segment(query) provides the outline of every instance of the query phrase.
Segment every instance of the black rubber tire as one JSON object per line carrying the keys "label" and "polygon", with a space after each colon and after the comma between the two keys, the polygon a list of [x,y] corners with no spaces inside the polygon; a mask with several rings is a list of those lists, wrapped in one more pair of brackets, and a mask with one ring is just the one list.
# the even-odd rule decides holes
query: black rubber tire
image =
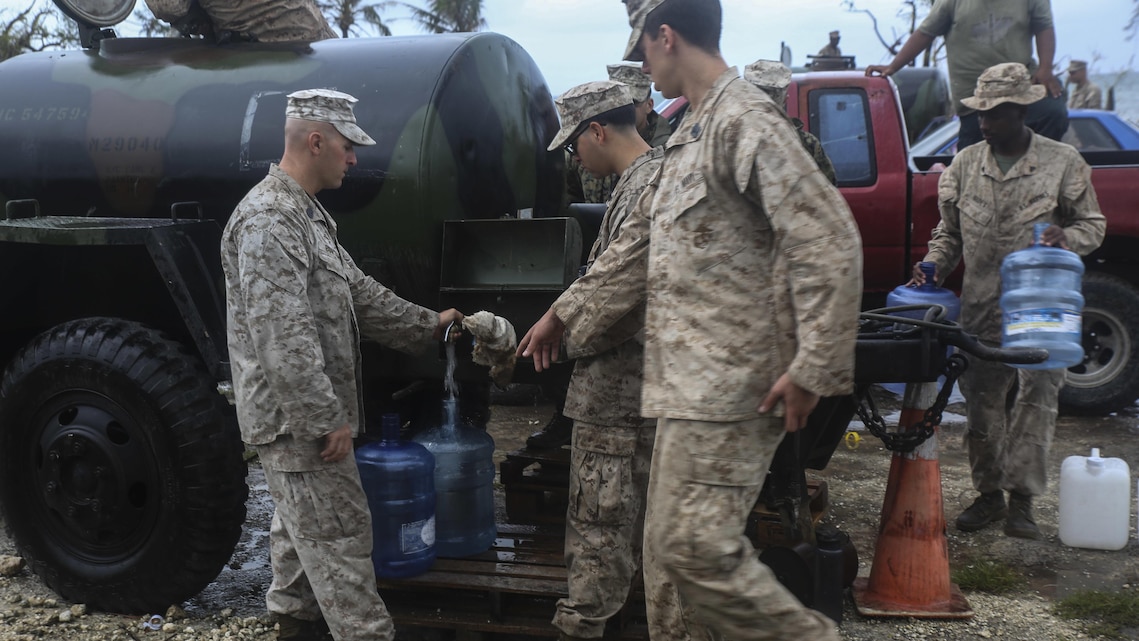
{"label": "black rubber tire", "polygon": [[1102,415],[1117,411],[1134,403],[1139,396],[1139,358],[1135,358],[1139,342],[1139,290],[1121,278],[1099,272],[1089,272],[1084,275],[1083,288],[1085,303],[1082,322],[1083,342],[1085,354],[1083,362],[1069,369],[1066,383],[1060,394],[1060,408],[1063,413],[1078,415]]}
{"label": "black rubber tire", "polygon": [[198,593],[220,573],[240,537],[247,495],[243,449],[233,415],[198,359],[157,331],[132,322],[105,318],[86,318],[59,325],[35,338],[10,361],[0,386],[0,509],[14,542],[31,569],[64,599],[104,610],[142,614],[159,612]]}

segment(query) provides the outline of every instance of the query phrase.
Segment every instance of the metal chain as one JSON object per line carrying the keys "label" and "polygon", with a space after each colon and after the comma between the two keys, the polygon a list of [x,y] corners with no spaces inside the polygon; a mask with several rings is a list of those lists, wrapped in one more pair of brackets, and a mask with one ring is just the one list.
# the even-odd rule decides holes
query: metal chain
{"label": "metal chain", "polygon": [[864,392],[858,400],[857,413],[871,434],[881,439],[888,450],[903,453],[911,452],[933,435],[935,429],[940,423],[956,380],[968,367],[968,361],[959,354],[953,354],[949,358],[945,367],[945,381],[935,401],[926,411],[922,419],[911,426],[895,432],[890,432],[884,420],[879,413],[868,390]]}

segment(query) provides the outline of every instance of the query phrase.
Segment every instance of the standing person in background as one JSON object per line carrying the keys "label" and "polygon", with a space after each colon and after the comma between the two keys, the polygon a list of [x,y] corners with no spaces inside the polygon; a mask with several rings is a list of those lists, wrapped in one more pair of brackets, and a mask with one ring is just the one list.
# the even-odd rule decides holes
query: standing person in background
{"label": "standing person in background", "polygon": [[[758,60],[745,67],[744,78],[768,94],[776,104],[781,106],[786,113],[787,90],[792,76],[790,69],[778,61]],[[794,125],[804,149],[811,155],[819,169],[833,185],[837,184],[834,167],[817,137],[804,129],[804,123],[798,118],[789,117],[790,122]]]}
{"label": "standing person in background", "polygon": [[1075,89],[1071,93],[1068,105],[1068,109],[1102,109],[1102,92],[1100,87],[1089,80],[1087,73],[1087,62],[1080,60],[1072,60],[1069,65],[1068,72],[1069,82],[1075,85]]}
{"label": "standing person in background", "polygon": [[[913,61],[920,53],[930,47],[936,37],[944,36],[951,88],[955,109],[960,119],[958,150],[963,149],[982,140],[978,114],[961,102],[972,97],[979,75],[986,69],[1005,62],[1020,63],[1029,69],[1034,83],[1045,87],[1046,97],[1029,107],[1026,123],[1034,131],[1058,142],[1068,130],[1067,108],[1062,85],[1053,73],[1056,38],[1049,0],[1025,0],[1014,2],[983,0],[935,0],[930,13],[888,65],[871,65],[866,68],[866,75],[890,76]],[[1040,65],[1033,60],[1032,47],[1034,38]]]}
{"label": "standing person in background", "polygon": [[309,42],[337,37],[314,0],[261,0],[256,2],[245,0],[146,0],[146,4],[156,18],[166,22],[185,35],[201,35],[219,42],[240,41],[272,42],[295,41]]}
{"label": "standing person in background", "polygon": [[[627,86],[635,105],[637,131],[646,144],[653,148],[663,146],[671,134],[668,122],[653,110],[654,104],[651,94],[651,79],[635,64],[620,63],[606,66],[610,81],[622,83]],[[570,443],[573,422],[563,414],[563,410],[566,399],[566,379],[548,381],[542,385],[543,393],[554,400],[555,406],[554,414],[544,427],[527,438],[526,445],[532,449],[553,449]],[[571,156],[567,158],[566,189],[570,202],[607,203],[619,178],[619,174],[595,175],[582,165],[578,158]]]}
{"label": "standing person in background", "polygon": [[[1034,222],[1050,222],[1041,242],[1087,255],[1101,244],[1106,226],[1091,183],[1091,169],[1075,149],[1032,132],[1025,122],[1030,105],[1045,98],[1045,87],[1032,84],[1027,68],[1018,62],[995,65],[980,75],[974,95],[963,103],[977,112],[986,142],[962,149],[940,178],[938,188],[941,220],[934,230],[924,260],[936,263],[938,275],[949,274],[963,257],[965,262],[961,315],[962,327],[988,344],[1001,344],[1000,268],[1005,256],[1032,243]],[[1038,370],[1012,368],[998,362],[969,357],[969,366],[960,379],[960,389],[965,398],[968,429],[965,437],[974,486],[980,496],[956,518],[956,527],[965,533],[977,530],[1005,518],[1004,533],[1017,538],[1040,539],[1042,534],[1032,515],[1032,499],[1046,490],[1048,457],[1056,421],[1059,393],[1066,369]],[[914,283],[925,283],[918,263],[913,267]]]}
{"label": "standing person in background", "polygon": [[839,57],[843,55],[838,45],[840,41],[840,34],[838,30],[829,32],[829,43],[821,49],[819,51],[817,55],[821,57]]}
{"label": "standing person in background", "polygon": [[[645,517],[644,572],[651,639],[703,638],[837,641],[834,622],[802,605],[758,559],[744,529],[776,450],[786,433],[802,429],[821,395],[848,395],[853,389],[854,348],[861,291],[861,243],[852,215],[841,195],[820,173],[779,106],[725,63],[719,49],[722,20],[720,0],[625,0],[632,32],[624,58],[644,61],[643,67],[666,99],[683,95],[692,107],[666,146],[659,178],[643,195],[625,225],[651,225],[648,239],[618,237],[585,275],[565,293],[520,342],[519,352],[542,370],[557,355],[562,336],[587,345],[642,301],[637,292],[647,291],[645,370],[641,414],[658,419]],[[665,604],[652,597],[656,587],[675,584],[683,604],[693,612],[680,627],[663,628],[652,623]]]}
{"label": "standing person in background", "polygon": [[[575,360],[564,413],[574,419],[565,545],[568,586],[568,596],[559,600],[553,622],[563,641],[602,638],[606,623],[623,608],[640,567],[645,498],[656,422],[640,416],[643,351],[644,304],[640,304],[591,345],[566,344],[568,355]],[[646,228],[624,225],[632,208],[659,169],[663,149],[650,147],[636,130],[637,109],[626,85],[610,81],[585,83],[569,90],[555,101],[563,125],[548,149],[563,148],[594,176],[619,176],[586,267],[605,254],[608,245],[620,236],[648,233]],[[671,590],[673,606],[667,609],[669,617],[679,617],[675,590]],[[679,621],[670,619],[662,627],[674,627]]]}
{"label": "standing person in background", "polygon": [[376,144],[356,123],[350,94],[317,88],[287,95],[284,156],[238,205],[222,233],[221,250],[226,289],[228,339],[238,420],[243,441],[257,451],[275,508],[269,538],[273,579],[266,595],[267,609],[277,617],[281,641],[324,641],[329,629],[336,641],[390,641],[395,637],[391,617],[378,593],[373,563],[371,519],[352,448],[362,424],[360,332],[388,347],[413,352],[423,350],[463,315],[453,309],[440,313],[409,303],[363,273],[336,240],[336,223],[315,197],[322,190],[339,188],[348,169],[356,164],[354,146]]}

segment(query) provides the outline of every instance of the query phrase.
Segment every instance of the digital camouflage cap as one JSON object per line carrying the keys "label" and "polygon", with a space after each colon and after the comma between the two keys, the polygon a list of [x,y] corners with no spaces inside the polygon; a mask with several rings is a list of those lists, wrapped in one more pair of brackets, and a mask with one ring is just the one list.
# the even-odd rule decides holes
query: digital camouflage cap
{"label": "digital camouflage cap", "polygon": [[651,89],[651,77],[643,72],[639,63],[619,63],[607,65],[609,80],[622,83],[628,86],[633,100],[637,102],[642,102],[650,97]]}
{"label": "digital camouflage cap", "polygon": [[1041,85],[1033,85],[1027,67],[1020,63],[1003,63],[987,68],[978,78],[976,88],[972,97],[960,100],[966,107],[979,111],[988,111],[1003,103],[1010,102],[1023,105],[1027,105],[1038,101],[1045,97],[1046,89]]}
{"label": "digital camouflage cap", "polygon": [[666,0],[622,0],[625,4],[629,19],[629,23],[632,30],[623,59],[634,61],[643,61],[643,53],[639,51],[639,45],[647,16]]}
{"label": "digital camouflage cap", "polygon": [[552,151],[562,146],[571,139],[583,122],[608,111],[633,104],[628,87],[624,84],[611,81],[596,81],[575,86],[558,97],[555,102],[562,126],[548,147]]}
{"label": "digital camouflage cap", "polygon": [[1069,72],[1075,72],[1085,70],[1087,67],[1087,62],[1082,60],[1076,60],[1074,59],[1070,61],[1068,69]]}
{"label": "digital camouflage cap", "polygon": [[366,146],[377,143],[357,125],[352,106],[358,100],[349,94],[329,89],[309,89],[295,92],[287,95],[286,117],[331,124],[337,131],[354,144]]}

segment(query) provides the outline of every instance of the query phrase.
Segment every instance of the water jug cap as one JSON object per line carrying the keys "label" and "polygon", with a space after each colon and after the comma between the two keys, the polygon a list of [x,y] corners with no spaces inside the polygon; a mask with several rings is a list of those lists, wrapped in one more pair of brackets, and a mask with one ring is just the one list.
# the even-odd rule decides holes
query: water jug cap
{"label": "water jug cap", "polygon": [[1104,459],[1100,457],[1100,452],[1099,448],[1092,448],[1091,452],[1091,456],[1087,460],[1087,465],[1090,467],[1103,467],[1104,463]]}
{"label": "water jug cap", "polygon": [[936,263],[928,261],[924,261],[919,264],[920,271],[922,271],[926,278],[925,284],[931,287],[935,287],[936,285],[935,279],[936,269]]}
{"label": "water jug cap", "polygon": [[400,423],[398,413],[386,413],[382,415],[381,424],[381,440],[385,442],[399,442]]}

